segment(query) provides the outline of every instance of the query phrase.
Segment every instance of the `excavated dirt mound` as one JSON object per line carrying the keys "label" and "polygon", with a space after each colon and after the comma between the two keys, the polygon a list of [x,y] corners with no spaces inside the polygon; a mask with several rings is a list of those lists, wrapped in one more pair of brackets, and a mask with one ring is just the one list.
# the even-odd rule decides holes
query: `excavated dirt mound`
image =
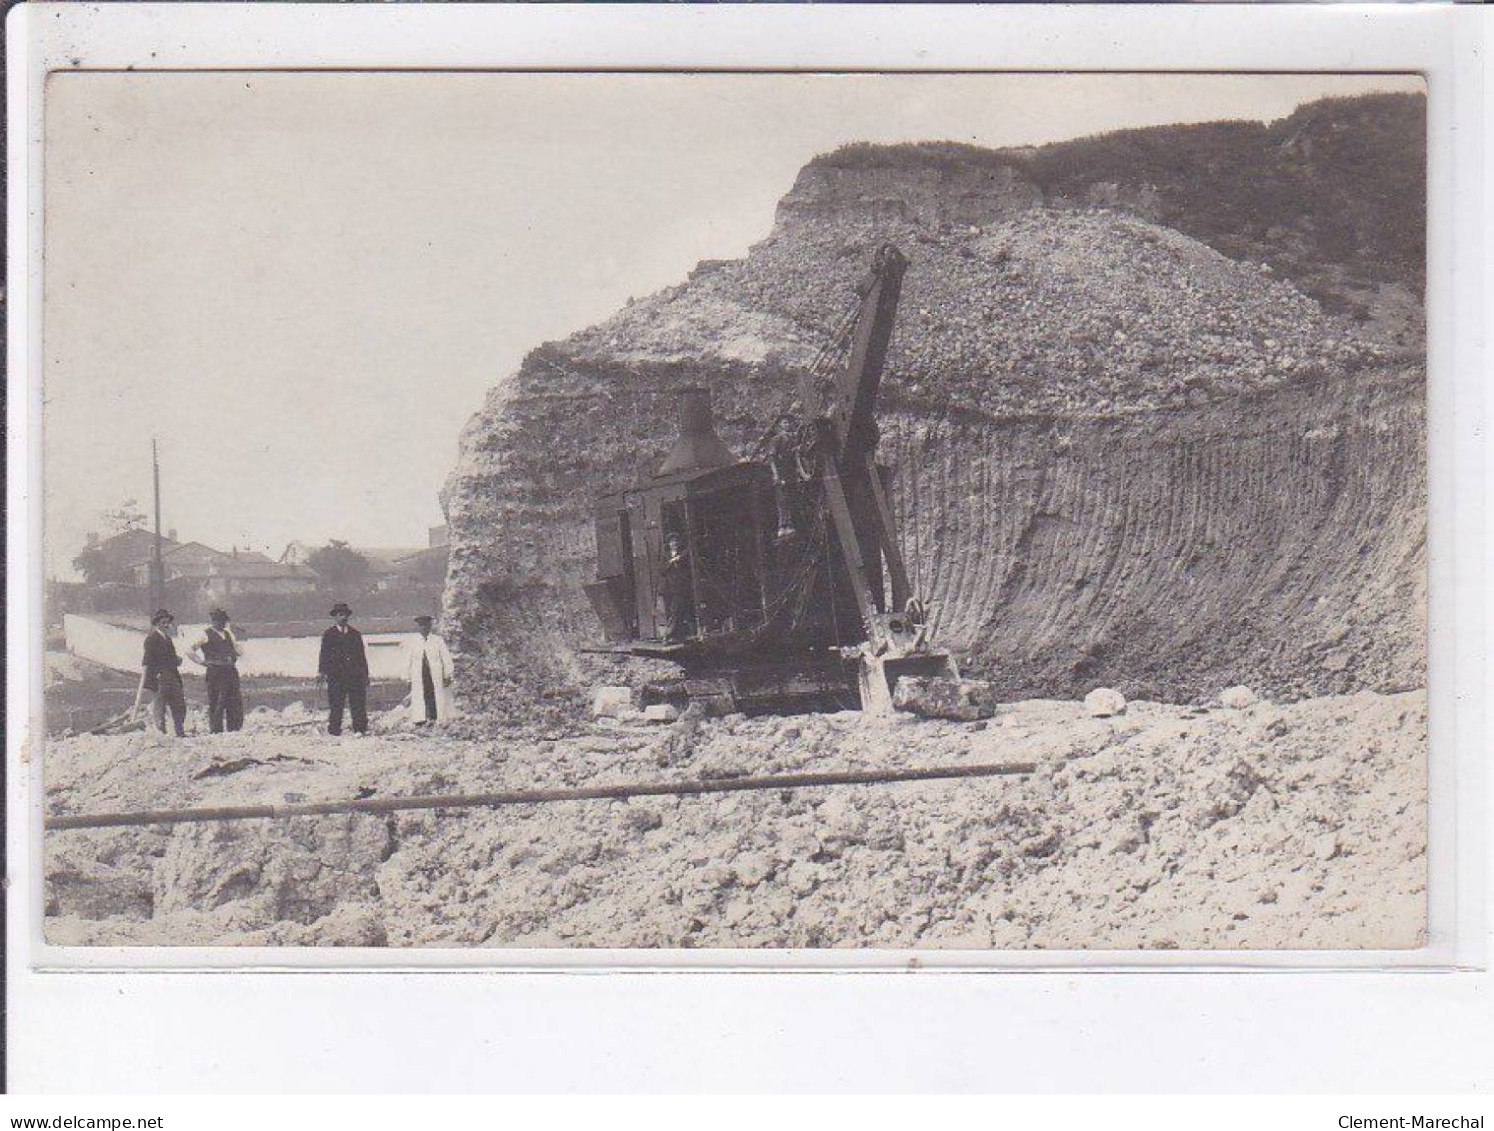
{"label": "excavated dirt mound", "polygon": [[1132,703],[1122,717],[1091,719],[1077,702],[1033,701],[1012,704],[990,723],[965,724],[844,714],[781,719],[728,718],[645,729],[615,724],[563,739],[515,732],[502,745],[395,733],[354,740],[272,729],[259,717],[245,733],[172,742],[141,736],[58,740],[48,746],[48,811],[88,812],[736,776],[772,772],[1032,761],[1036,772],[1010,777],[468,810],[49,833],[46,842],[46,937],[55,944],[206,944],[1101,948],[1408,947],[1420,944],[1425,920],[1425,696],[1366,694],[1236,710]]}
{"label": "excavated dirt mound", "polygon": [[995,184],[983,224],[954,225],[890,203],[930,192],[927,178],[872,168],[858,198],[836,181],[837,211],[807,210],[803,183],[783,206],[776,230],[743,261],[704,263],[685,284],[631,304],[607,322],[536,350],[468,426],[445,496],[454,547],[446,597],[447,630],[465,656],[459,691],[480,718],[528,718],[537,699],[561,716],[594,680],[617,681],[578,651],[600,634],[580,588],[594,576],[593,498],[654,469],[674,434],[677,390],[692,382],[712,385],[722,436],[743,454],[781,407],[842,311],[877,244],[892,239],[911,256],[881,400],[882,457],[896,468],[894,500],[917,589],[934,605],[939,641],[1010,697],[1077,695],[1102,682],[1159,701],[1196,701],[1242,681],[1280,698],[1421,686],[1425,682],[1425,377],[1416,356],[1334,318],[1260,265],[1234,261],[1181,233],[1114,210],[1053,210]]}
{"label": "excavated dirt mound", "polygon": [[1083,414],[1207,403],[1229,395],[1273,387],[1294,376],[1354,372],[1398,353],[1325,316],[1315,302],[1258,265],[1239,263],[1183,234],[1120,212],[1032,207],[982,225],[927,227],[853,211],[842,219],[784,222],[744,260],[707,265],[685,284],[634,303],[610,320],[576,335],[561,347],[577,360],[606,364],[683,363],[712,368],[721,361],[802,364],[838,322],[879,243],[895,241],[911,258],[888,362],[887,392],[895,399],[919,398],[1002,415]]}

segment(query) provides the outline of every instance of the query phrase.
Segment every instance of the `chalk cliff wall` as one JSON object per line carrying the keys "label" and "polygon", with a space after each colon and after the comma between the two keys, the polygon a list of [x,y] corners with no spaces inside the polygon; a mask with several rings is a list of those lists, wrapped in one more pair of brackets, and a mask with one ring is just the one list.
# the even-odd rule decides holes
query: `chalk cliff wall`
{"label": "chalk cliff wall", "polygon": [[[1004,155],[961,147],[860,147],[810,163],[784,200],[772,233],[742,261],[704,263],[687,279],[564,341],[538,346],[469,424],[444,496],[454,545],[445,601],[446,631],[464,653],[460,695],[481,716],[529,715],[549,701],[560,715],[604,669],[578,649],[599,634],[579,587],[593,575],[592,498],[658,462],[674,434],[676,391],[700,381],[712,386],[721,436],[742,453],[783,403],[841,311],[876,245],[891,239],[911,258],[883,391],[883,458],[893,463],[905,548],[945,643],[1013,696],[1075,695],[1103,682],[1132,695],[1189,701],[1241,681],[1282,698],[1421,685],[1425,669],[1425,432],[1419,277],[1404,255],[1334,264],[1332,241],[1303,242],[1295,215],[1280,214],[1276,239],[1292,256],[1250,242],[1263,220],[1245,211],[1230,237],[1227,207],[1204,216],[1167,185],[1097,181],[1095,193],[1076,192],[1083,155],[1071,147]],[[1208,146],[1258,147],[1262,167],[1365,115],[1363,104],[1307,112],[1295,132],[1249,127],[1209,135]],[[1377,133],[1387,177],[1422,159],[1405,101],[1388,104],[1402,130]],[[1353,193],[1352,169],[1318,163],[1328,193]],[[1417,201],[1389,201],[1367,184],[1368,205],[1400,219]],[[1229,247],[1230,256],[1180,229],[1191,225]],[[1092,142],[1112,162],[1115,140]],[[1268,198],[1288,207],[1291,184]],[[1123,138],[1152,152],[1159,140]]]}

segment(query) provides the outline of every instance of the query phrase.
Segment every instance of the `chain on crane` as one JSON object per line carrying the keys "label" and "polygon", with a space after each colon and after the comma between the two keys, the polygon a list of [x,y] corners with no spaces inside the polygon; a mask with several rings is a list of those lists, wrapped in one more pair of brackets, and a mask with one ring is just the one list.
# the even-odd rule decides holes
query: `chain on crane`
{"label": "chain on crane", "polygon": [[[811,388],[818,386],[842,364],[848,352],[861,306],[861,299],[859,295],[851,299],[834,324],[833,329],[812,360],[807,372],[807,382]],[[783,429],[797,414],[798,394],[793,393],[783,408],[775,417],[753,445],[751,459],[756,460],[762,459]]]}

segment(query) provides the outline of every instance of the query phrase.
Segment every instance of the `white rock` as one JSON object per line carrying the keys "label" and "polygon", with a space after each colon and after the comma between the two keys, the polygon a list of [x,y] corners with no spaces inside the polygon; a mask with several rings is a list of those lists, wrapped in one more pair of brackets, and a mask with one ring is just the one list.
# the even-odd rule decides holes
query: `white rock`
{"label": "white rock", "polygon": [[592,710],[593,717],[606,717],[619,718],[627,711],[632,710],[632,690],[625,686],[600,686],[593,691]]}
{"label": "white rock", "polygon": [[996,693],[991,683],[974,680],[954,680],[942,677],[920,677],[902,676],[897,681],[893,698],[894,707],[899,710],[911,712],[925,717],[965,721],[991,718],[996,712]]}
{"label": "white rock", "polygon": [[1244,709],[1252,706],[1259,702],[1259,698],[1249,686],[1235,685],[1221,692],[1218,700],[1222,706],[1232,709]]}
{"label": "white rock", "polygon": [[642,713],[644,720],[648,722],[661,722],[666,723],[676,721],[680,716],[680,711],[672,705],[667,703],[647,706]]}
{"label": "white rock", "polygon": [[1120,692],[1110,688],[1099,688],[1090,692],[1084,699],[1085,708],[1090,715],[1096,717],[1106,717],[1124,714],[1128,702]]}
{"label": "white rock", "polygon": [[739,880],[744,886],[753,887],[762,883],[771,875],[774,869],[773,861],[763,853],[754,852],[741,854],[733,862],[732,867]]}

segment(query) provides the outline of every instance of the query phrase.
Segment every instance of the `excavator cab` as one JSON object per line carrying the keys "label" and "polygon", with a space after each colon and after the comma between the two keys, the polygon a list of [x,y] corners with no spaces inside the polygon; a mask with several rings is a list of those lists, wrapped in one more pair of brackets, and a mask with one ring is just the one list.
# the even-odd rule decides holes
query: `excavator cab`
{"label": "excavator cab", "polygon": [[604,494],[597,502],[595,524],[598,552],[598,580],[585,589],[609,642],[630,644],[633,651],[669,658],[730,648],[734,642],[761,629],[767,619],[764,585],[772,503],[771,479],[765,466],[737,461],[716,435],[710,421],[709,395],[703,387],[683,390],[681,435],[656,475],[625,490]]}

